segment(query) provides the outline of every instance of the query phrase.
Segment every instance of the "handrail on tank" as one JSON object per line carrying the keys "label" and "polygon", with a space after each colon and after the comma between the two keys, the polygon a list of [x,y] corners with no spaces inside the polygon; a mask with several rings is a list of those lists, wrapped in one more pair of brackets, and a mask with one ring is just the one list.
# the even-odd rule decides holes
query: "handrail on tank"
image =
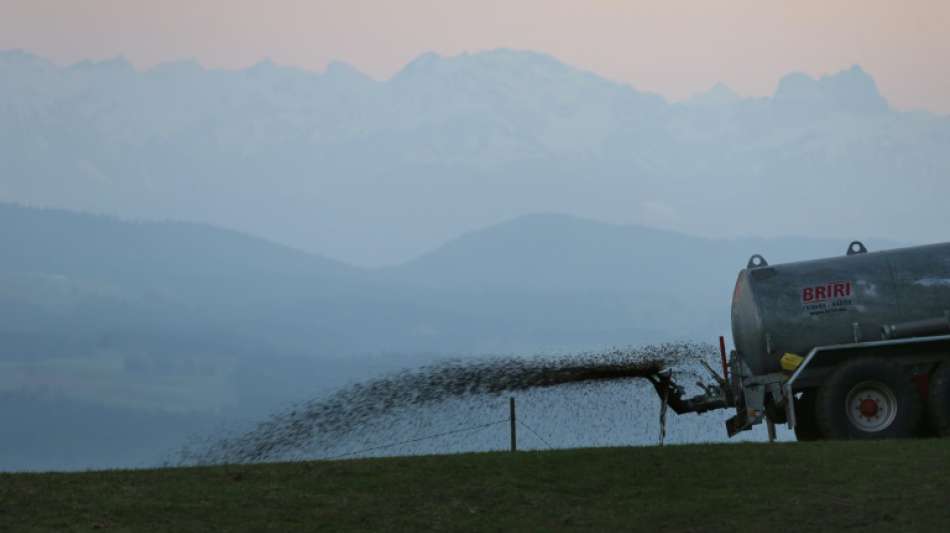
{"label": "handrail on tank", "polygon": [[783,389],[786,401],[787,424],[789,429],[794,429],[797,421],[794,407],[793,386],[795,382],[811,362],[819,353],[852,349],[884,347],[899,345],[919,344],[931,342],[950,341],[950,335],[939,335],[937,336],[921,337],[874,341],[821,346],[813,347],[806,357],[784,384]]}

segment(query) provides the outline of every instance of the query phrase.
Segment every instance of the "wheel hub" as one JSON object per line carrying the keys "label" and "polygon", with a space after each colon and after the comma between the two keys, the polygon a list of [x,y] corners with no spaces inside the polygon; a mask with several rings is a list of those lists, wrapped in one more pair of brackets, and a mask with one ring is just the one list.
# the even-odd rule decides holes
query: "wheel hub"
{"label": "wheel hub", "polygon": [[880,410],[877,401],[869,398],[861,400],[858,408],[862,416],[867,418],[871,418],[876,416]]}
{"label": "wheel hub", "polygon": [[896,420],[898,406],[896,394],[888,385],[875,381],[867,381],[855,385],[848,394],[845,405],[848,420],[858,430],[870,433],[882,431],[888,428]]}

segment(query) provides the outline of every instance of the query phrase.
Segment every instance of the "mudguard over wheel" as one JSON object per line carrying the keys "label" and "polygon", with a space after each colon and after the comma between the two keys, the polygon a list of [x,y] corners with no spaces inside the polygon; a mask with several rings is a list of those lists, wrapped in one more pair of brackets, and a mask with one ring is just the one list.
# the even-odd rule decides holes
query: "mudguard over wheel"
{"label": "mudguard over wheel", "polygon": [[815,390],[805,390],[799,398],[795,399],[795,415],[796,421],[794,430],[797,440],[801,442],[820,440],[822,437],[817,425],[815,418]]}
{"label": "mudguard over wheel", "polygon": [[928,409],[930,428],[938,435],[944,437],[950,436],[950,361],[940,364],[929,380]]}
{"label": "mudguard over wheel", "polygon": [[922,416],[922,408],[920,396],[909,376],[898,366],[885,359],[873,357],[858,357],[840,364],[817,391],[815,411],[817,426],[822,436],[831,439],[879,439],[912,437],[919,427]]}

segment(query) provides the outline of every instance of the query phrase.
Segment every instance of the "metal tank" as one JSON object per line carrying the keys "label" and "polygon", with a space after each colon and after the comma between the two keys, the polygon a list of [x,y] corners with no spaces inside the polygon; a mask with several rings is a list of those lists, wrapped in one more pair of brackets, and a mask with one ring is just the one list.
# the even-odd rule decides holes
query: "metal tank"
{"label": "metal tank", "polygon": [[845,255],[826,259],[771,265],[758,255],[751,258],[747,267],[740,272],[735,287],[732,304],[732,332],[737,351],[753,373],[759,375],[780,371],[779,360],[781,354],[788,352],[803,354],[817,346],[842,344],[950,332],[950,243],[914,247],[869,253],[861,243],[853,242]]}

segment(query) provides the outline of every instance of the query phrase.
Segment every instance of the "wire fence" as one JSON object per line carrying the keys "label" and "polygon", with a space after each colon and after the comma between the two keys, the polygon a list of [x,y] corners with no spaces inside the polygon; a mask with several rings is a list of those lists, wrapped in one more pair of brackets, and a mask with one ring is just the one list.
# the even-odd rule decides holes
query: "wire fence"
{"label": "wire fence", "polygon": [[[515,412],[512,411],[511,415],[507,418],[476,425],[459,428],[453,430],[420,436],[408,439],[364,448],[328,457],[326,459],[333,460],[347,458],[421,442],[459,434],[470,433],[487,429],[502,424],[507,424],[512,423],[512,418]],[[520,419],[515,419],[514,423],[522,427],[530,432],[535,437],[548,449],[556,449],[553,445],[537,431],[532,427]]]}
{"label": "wire fence", "polygon": [[549,449],[554,449],[554,446],[543,437],[536,431],[531,427],[522,421],[518,419],[517,423],[523,427],[527,429],[543,443]]}
{"label": "wire fence", "polygon": [[361,455],[367,453],[406,445],[462,433],[467,433],[485,429],[496,425],[509,423],[509,419],[504,419],[477,425],[439,433],[427,435],[401,441],[356,450],[327,458],[332,460]]}

